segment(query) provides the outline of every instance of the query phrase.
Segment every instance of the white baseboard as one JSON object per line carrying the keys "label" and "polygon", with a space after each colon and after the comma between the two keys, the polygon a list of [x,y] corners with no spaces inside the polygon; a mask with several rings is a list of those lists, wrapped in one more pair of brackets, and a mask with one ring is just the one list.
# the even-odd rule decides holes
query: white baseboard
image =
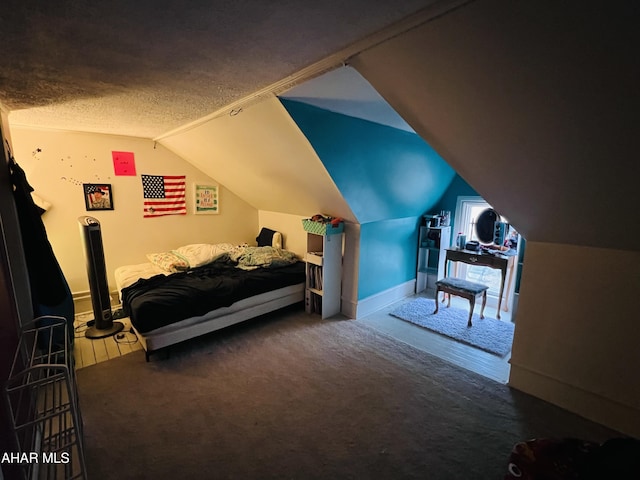
{"label": "white baseboard", "polygon": [[395,302],[414,294],[416,281],[414,279],[358,301],[356,305],[352,304],[348,306],[350,310],[348,315],[345,311],[345,303],[343,302],[343,313],[351,318],[362,318]]}
{"label": "white baseboard", "polygon": [[343,297],[341,300],[341,311],[340,313],[348,318],[353,319],[357,318],[356,317],[358,304],[357,301],[345,300]]}
{"label": "white baseboard", "polygon": [[[86,291],[72,292],[72,298],[74,303],[75,313],[91,312],[93,308],[91,300],[91,294],[88,290]],[[112,308],[115,306],[120,304],[119,295],[117,291],[111,291],[110,294],[110,300]]]}
{"label": "white baseboard", "polygon": [[640,437],[640,410],[611,400],[600,395],[575,387],[571,385],[512,363],[510,373],[509,386],[568,410],[585,418],[622,433],[636,438]]}

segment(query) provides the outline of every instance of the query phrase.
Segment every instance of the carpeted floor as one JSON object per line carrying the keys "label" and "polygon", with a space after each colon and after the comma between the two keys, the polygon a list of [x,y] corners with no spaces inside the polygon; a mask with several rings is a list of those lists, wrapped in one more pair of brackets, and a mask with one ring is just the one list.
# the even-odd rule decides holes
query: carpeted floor
{"label": "carpeted floor", "polygon": [[472,319],[472,326],[468,327],[469,312],[455,307],[446,307],[446,303],[440,304],[438,313],[434,315],[435,305],[435,300],[421,297],[403,304],[391,312],[393,316],[455,339],[467,344],[502,357],[508,354],[511,350],[514,332],[514,324],[510,322],[504,322],[487,316],[483,319],[480,318],[479,307],[475,307]]}
{"label": "carpeted floor", "polygon": [[568,436],[601,441],[617,434],[603,427],[457,367],[387,337],[353,320],[322,320],[293,308],[176,347],[167,360],[156,356],[147,364],[142,351],[78,370],[78,384],[85,429],[86,457],[90,479],[214,478],[219,479],[499,479],[505,475],[507,457],[514,442],[535,437]]}

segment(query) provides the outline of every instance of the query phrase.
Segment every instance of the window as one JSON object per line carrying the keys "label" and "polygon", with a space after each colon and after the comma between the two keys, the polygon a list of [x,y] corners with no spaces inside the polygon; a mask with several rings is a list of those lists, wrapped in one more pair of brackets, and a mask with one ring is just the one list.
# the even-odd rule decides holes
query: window
{"label": "window", "polygon": [[[480,213],[491,206],[480,197],[461,197],[458,197],[454,223],[454,246],[459,232],[466,235],[466,241],[477,240],[475,229],[475,224]],[[474,266],[460,263],[453,268],[457,268],[456,276],[472,281],[489,285],[488,294],[498,297],[500,288],[501,275],[499,270],[480,266]]]}

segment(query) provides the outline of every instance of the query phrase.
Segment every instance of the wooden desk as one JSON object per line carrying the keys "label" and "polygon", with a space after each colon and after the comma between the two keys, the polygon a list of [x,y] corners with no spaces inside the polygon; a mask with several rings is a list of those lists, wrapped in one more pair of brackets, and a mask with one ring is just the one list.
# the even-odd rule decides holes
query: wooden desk
{"label": "wooden desk", "polygon": [[[491,268],[501,270],[501,276],[500,289],[497,312],[497,319],[500,319],[500,315],[506,276],[509,268],[513,269],[515,256],[510,256],[498,254],[493,255],[465,250],[447,249],[446,254],[445,267],[445,271],[448,272],[448,262],[460,262],[471,265],[485,266]],[[509,277],[510,283],[514,273],[512,271]]]}

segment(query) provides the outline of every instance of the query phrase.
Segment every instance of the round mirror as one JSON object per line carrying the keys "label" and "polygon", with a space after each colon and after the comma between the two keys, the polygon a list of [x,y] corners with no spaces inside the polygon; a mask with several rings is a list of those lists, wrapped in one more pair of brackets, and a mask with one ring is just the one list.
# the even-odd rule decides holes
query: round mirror
{"label": "round mirror", "polygon": [[475,227],[477,237],[480,243],[485,244],[490,244],[494,243],[495,224],[499,219],[500,217],[496,211],[490,208],[488,208],[481,212],[477,219]]}

